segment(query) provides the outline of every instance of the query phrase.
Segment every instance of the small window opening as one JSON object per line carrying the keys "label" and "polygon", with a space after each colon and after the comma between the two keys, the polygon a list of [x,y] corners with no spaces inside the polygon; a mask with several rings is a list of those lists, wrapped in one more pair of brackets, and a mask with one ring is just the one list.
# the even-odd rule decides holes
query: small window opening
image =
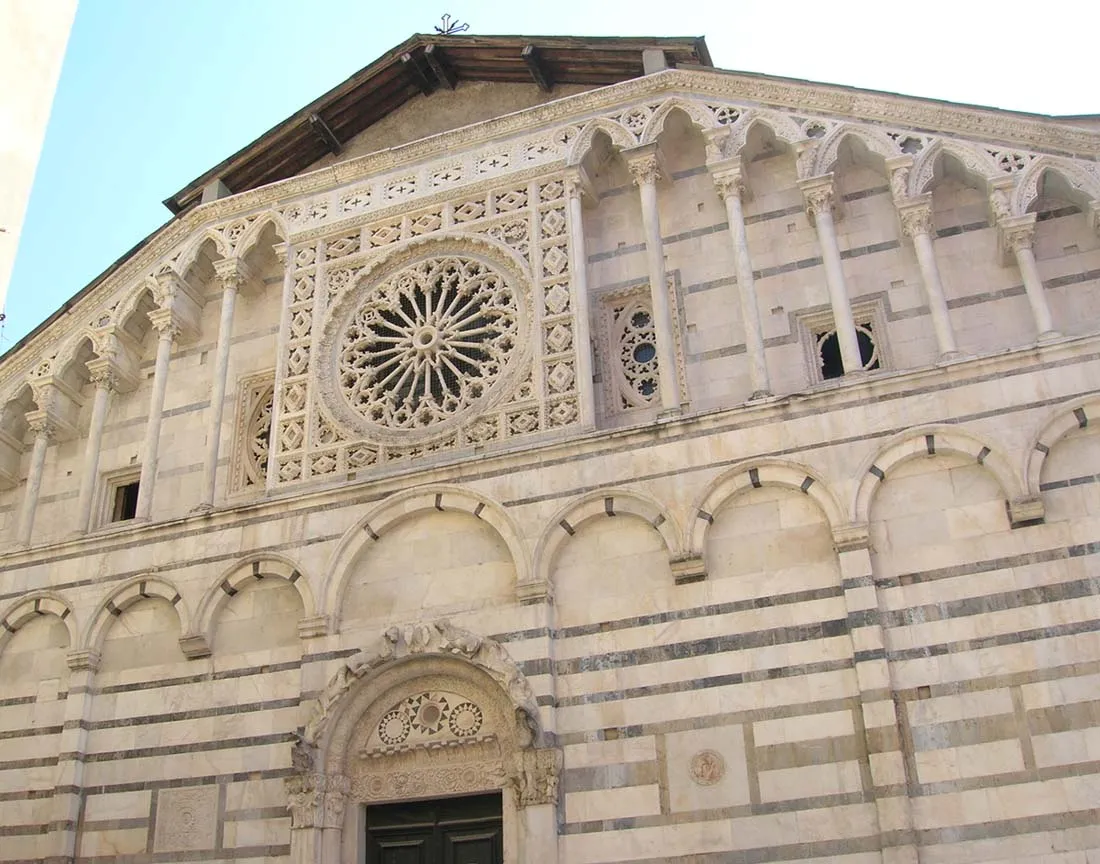
{"label": "small window opening", "polygon": [[111,517],[111,522],[119,522],[135,519],[138,496],[139,482],[135,481],[115,488]]}
{"label": "small window opening", "polygon": [[[843,377],[844,371],[838,338],[836,330],[815,334],[819,349],[822,378],[827,380]],[[862,370],[874,370],[880,368],[880,360],[877,353],[870,324],[862,324],[856,326],[856,335],[861,357]]]}

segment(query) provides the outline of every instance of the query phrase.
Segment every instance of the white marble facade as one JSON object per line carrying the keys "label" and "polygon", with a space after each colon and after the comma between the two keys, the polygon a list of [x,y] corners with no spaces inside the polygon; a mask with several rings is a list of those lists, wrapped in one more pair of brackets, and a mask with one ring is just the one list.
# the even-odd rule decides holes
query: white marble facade
{"label": "white marble facade", "polygon": [[[1025,860],[1077,864],[1099,860],[1100,502],[1100,133],[1042,118],[716,71],[668,70],[513,110],[517,85],[500,85],[511,113],[342,161],[188,210],[0,363],[0,861],[360,861],[363,811],[372,803],[503,788],[505,861],[572,864],[741,861],[950,862]],[[398,111],[461,110],[464,98],[492,99],[493,87],[462,85]],[[445,702],[449,726],[416,725],[416,710]]]}

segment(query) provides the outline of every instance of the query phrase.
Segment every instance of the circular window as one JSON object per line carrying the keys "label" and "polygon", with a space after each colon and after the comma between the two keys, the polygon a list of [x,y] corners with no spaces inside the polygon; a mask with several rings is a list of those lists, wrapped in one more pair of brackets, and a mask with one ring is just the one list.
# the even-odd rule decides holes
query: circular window
{"label": "circular window", "polygon": [[461,414],[484,402],[512,363],[522,339],[523,314],[514,283],[506,268],[477,253],[456,251],[422,258],[385,272],[365,290],[354,291],[334,312],[333,367],[325,383],[335,377],[337,385],[327,402],[343,419],[381,431],[435,435]]}

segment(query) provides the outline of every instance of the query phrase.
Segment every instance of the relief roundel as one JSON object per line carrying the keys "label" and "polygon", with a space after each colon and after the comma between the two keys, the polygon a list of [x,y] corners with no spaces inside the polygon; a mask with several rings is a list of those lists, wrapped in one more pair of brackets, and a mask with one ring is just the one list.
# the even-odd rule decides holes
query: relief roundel
{"label": "relief roundel", "polygon": [[322,392],[333,415],[373,437],[399,439],[434,437],[485,406],[503,391],[521,357],[527,318],[515,268],[481,251],[449,243],[371,274],[340,299],[329,322],[331,368],[322,371]]}

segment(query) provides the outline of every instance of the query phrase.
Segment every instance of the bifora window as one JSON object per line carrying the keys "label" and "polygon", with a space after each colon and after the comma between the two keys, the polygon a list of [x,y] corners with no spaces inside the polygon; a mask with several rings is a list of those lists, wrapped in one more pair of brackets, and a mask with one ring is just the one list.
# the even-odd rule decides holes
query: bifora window
{"label": "bifora window", "polygon": [[[809,369],[811,384],[839,378],[845,375],[836,328],[830,309],[803,314],[798,316],[800,335]],[[862,367],[866,371],[891,368],[885,340],[886,329],[884,312],[880,301],[853,304],[852,310]]]}
{"label": "bifora window", "polygon": [[401,269],[375,286],[351,316],[339,339],[337,361],[340,392],[348,407],[371,425],[398,430],[420,430],[439,425],[481,400],[502,375],[517,345],[520,323],[515,292],[503,273],[478,256],[453,254],[422,260]]}

